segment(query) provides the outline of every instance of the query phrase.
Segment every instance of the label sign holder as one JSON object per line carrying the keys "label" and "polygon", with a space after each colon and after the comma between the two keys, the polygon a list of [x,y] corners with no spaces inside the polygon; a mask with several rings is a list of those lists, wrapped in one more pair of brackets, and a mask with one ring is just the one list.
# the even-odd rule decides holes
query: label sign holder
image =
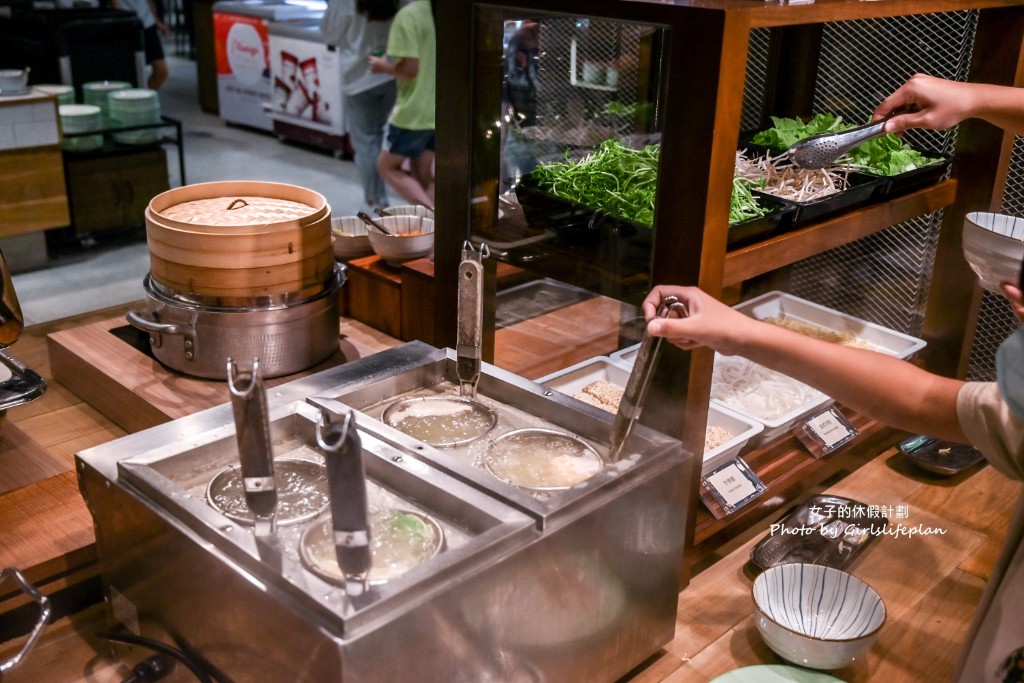
{"label": "label sign holder", "polygon": [[766,491],[767,487],[742,458],[738,457],[717,467],[701,477],[700,495],[703,502],[716,519],[721,519],[748,504]]}
{"label": "label sign holder", "polygon": [[825,410],[805,420],[796,434],[798,438],[814,457],[819,459],[834,452],[849,443],[858,436],[859,432],[835,406],[831,406]]}

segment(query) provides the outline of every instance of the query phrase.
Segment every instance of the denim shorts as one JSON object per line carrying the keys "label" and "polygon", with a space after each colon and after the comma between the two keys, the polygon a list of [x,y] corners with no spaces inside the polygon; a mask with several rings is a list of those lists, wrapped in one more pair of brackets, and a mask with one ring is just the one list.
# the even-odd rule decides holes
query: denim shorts
{"label": "denim shorts", "polygon": [[435,130],[411,130],[398,127],[389,124],[386,139],[384,146],[385,150],[392,154],[416,160],[424,151],[434,152],[435,148]]}

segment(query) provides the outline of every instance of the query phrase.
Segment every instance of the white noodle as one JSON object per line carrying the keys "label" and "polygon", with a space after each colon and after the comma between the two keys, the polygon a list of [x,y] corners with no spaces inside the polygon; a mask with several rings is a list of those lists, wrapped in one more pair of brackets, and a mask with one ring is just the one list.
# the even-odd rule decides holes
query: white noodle
{"label": "white noodle", "polygon": [[799,408],[820,401],[825,395],[796,380],[740,357],[716,356],[712,380],[711,397],[761,420],[774,420]]}

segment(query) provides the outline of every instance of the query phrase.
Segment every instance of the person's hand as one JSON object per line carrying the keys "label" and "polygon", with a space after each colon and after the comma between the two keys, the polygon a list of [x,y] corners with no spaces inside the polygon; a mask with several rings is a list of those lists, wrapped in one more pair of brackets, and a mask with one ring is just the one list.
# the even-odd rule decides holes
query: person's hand
{"label": "person's hand", "polygon": [[[662,286],[654,287],[645,299],[642,306],[649,334],[660,337],[681,348],[689,350],[702,346],[707,346],[725,355],[731,355],[739,352],[742,333],[755,321],[720,302],[696,287]],[[686,318],[656,318],[656,312],[663,299],[668,296],[675,296],[689,309]]]}
{"label": "person's hand", "polygon": [[165,37],[169,37],[172,33],[170,28],[163,22],[159,20],[156,21],[156,26],[161,35]]}
{"label": "person's hand", "polygon": [[377,56],[371,55],[368,56],[369,70],[373,73],[382,73],[391,74],[392,66],[386,56]]}
{"label": "person's hand", "polygon": [[1018,285],[1010,282],[1001,282],[1000,286],[1010,303],[1012,311],[1020,323],[1024,324],[1024,293]]}
{"label": "person's hand", "polygon": [[898,133],[911,128],[924,128],[938,130],[946,130],[971,116],[973,111],[973,84],[947,80],[923,74],[916,74],[881,103],[873,112],[872,120],[877,121],[898,110],[906,108],[906,112],[896,114],[885,123],[885,133]]}

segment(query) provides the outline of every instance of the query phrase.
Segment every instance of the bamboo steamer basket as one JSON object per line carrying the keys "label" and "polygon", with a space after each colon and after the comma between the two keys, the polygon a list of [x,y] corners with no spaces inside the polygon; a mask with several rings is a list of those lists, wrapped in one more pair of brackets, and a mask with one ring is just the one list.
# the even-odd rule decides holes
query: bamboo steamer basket
{"label": "bamboo steamer basket", "polygon": [[322,195],[311,190],[286,184],[257,181],[225,181],[190,185],[166,191],[153,198],[145,211],[152,280],[162,287],[194,298],[198,296],[219,304],[229,301],[243,306],[251,299],[278,296],[326,285],[335,273],[330,228],[330,208]]}

